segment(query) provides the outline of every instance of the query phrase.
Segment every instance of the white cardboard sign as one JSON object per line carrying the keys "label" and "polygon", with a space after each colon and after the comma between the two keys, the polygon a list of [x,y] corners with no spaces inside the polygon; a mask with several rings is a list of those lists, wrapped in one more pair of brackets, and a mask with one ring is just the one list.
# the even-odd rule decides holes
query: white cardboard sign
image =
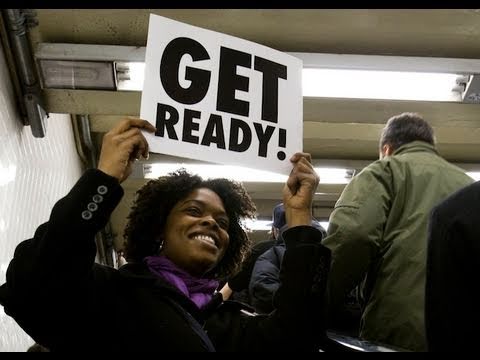
{"label": "white cardboard sign", "polygon": [[156,135],[146,134],[150,151],[160,153],[216,163],[242,166],[289,175],[291,169],[290,156],[303,149],[303,106],[301,82],[302,61],[292,56],[246,40],[196,27],[151,14],[150,18],[146,54],[145,80],[142,94],[140,117],[152,123],[157,129]]}

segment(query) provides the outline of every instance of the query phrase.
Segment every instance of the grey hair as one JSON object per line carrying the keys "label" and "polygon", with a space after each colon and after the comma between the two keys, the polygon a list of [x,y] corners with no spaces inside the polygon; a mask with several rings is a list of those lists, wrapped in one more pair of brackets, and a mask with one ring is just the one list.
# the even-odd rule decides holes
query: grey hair
{"label": "grey hair", "polygon": [[435,146],[434,132],[433,129],[423,118],[420,114],[416,113],[407,112],[391,117],[388,121],[381,134],[379,145],[381,150],[385,144],[389,145],[395,150],[405,144],[415,141],[423,141]]}

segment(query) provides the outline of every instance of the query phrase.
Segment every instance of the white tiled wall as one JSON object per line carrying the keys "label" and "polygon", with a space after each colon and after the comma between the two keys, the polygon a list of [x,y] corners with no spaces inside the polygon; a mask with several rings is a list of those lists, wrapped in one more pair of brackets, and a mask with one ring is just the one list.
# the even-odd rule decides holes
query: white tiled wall
{"label": "white tiled wall", "polygon": [[[29,127],[22,127],[15,105],[15,99],[4,57],[3,50],[0,46],[0,284],[4,283],[7,266],[18,243],[32,236],[37,226],[48,219],[51,208],[56,201],[66,194],[82,173],[81,164],[76,152],[69,114],[51,114],[47,122],[46,138],[34,138]],[[0,352],[9,351],[25,351],[33,342],[3,310],[0,305]]]}

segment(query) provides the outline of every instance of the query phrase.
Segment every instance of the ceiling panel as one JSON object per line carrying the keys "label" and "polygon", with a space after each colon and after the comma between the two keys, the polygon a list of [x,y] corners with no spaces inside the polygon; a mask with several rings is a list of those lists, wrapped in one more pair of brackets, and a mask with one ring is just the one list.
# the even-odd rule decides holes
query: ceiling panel
{"label": "ceiling panel", "polygon": [[[286,52],[311,52],[349,54],[441,57],[480,59],[480,9],[391,9],[379,10],[357,9],[290,9],[286,10],[212,9],[95,9],[89,10],[63,9],[37,9],[39,24],[29,35],[33,49],[40,42],[136,46],[146,46],[149,12],[161,15],[193,25],[243,38]],[[385,122],[389,117],[406,111],[419,112],[433,125],[436,132],[439,152],[450,161],[466,163],[464,167],[474,169],[480,164],[480,105],[442,102],[426,102],[328,98],[304,98],[304,150],[312,153],[319,165],[350,167],[358,170],[378,157],[378,137]],[[90,115],[91,128],[97,140],[124,115],[139,115],[141,93],[79,90],[50,90],[44,91],[48,111],[53,112]],[[247,183],[247,188],[257,203],[260,217],[267,218],[271,215],[271,209],[281,198],[281,184]],[[343,185],[321,185],[315,203],[317,215],[328,217],[333,205],[343,189]],[[112,217],[115,232],[120,233],[134,192],[145,180],[132,178],[125,183],[126,197]],[[150,161],[156,161],[163,157],[152,156]]]}
{"label": "ceiling panel", "polygon": [[193,25],[247,39],[284,51],[363,54],[480,58],[480,14],[480,10],[446,9],[389,9],[385,10],[349,9],[290,9],[286,10],[270,9],[266,10],[232,9],[217,10],[213,9],[165,9],[101,9],[89,10],[67,9],[56,10],[46,9],[37,9],[40,26],[32,36],[34,41],[142,46],[146,45],[149,12]]}

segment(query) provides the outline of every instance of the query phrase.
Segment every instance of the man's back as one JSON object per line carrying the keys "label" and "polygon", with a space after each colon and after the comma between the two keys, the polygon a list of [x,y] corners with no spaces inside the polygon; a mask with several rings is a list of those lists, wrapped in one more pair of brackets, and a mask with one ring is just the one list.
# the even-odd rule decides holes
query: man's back
{"label": "man's back", "polygon": [[330,299],[333,305],[338,304],[344,296],[353,286],[362,282],[362,292],[364,303],[361,328],[361,337],[368,340],[385,343],[412,350],[425,350],[424,311],[424,301],[426,246],[428,219],[431,209],[442,200],[455,191],[473,182],[462,170],[450,164],[437,155],[432,145],[421,141],[415,141],[399,147],[393,155],[372,164],[353,179],[342,194],[330,218],[328,235],[323,244],[332,249],[333,259],[329,282]]}

